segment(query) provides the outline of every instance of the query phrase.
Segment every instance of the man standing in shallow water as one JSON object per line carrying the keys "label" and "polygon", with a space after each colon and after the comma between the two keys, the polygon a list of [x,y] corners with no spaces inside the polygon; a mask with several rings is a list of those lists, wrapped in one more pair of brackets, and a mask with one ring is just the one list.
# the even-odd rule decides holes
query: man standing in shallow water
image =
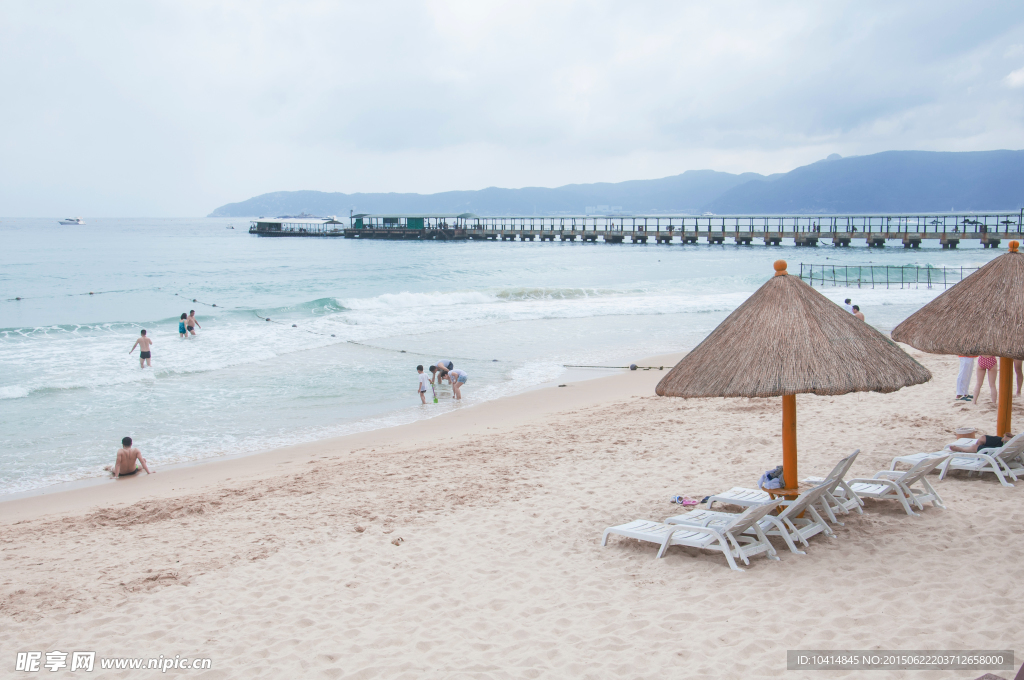
{"label": "man standing in shallow water", "polygon": [[140,337],[136,341],[129,352],[129,354],[134,351],[134,350],[137,345],[140,349],[140,368],[144,368],[148,364],[151,368],[151,346],[153,342],[150,338],[147,337],[147,331],[142,328]]}
{"label": "man standing in shallow water", "polygon": [[148,469],[147,464],[140,451],[132,446],[132,440],[129,436],[122,439],[122,448],[117,451],[115,463],[112,467],[104,468],[110,471],[113,477],[116,478],[133,475],[137,473],[139,469],[145,470],[147,474],[153,474]]}
{"label": "man standing in shallow water", "polygon": [[196,336],[195,328],[202,328],[198,322],[195,317],[195,310],[190,310],[189,315],[186,321],[186,328],[191,336]]}

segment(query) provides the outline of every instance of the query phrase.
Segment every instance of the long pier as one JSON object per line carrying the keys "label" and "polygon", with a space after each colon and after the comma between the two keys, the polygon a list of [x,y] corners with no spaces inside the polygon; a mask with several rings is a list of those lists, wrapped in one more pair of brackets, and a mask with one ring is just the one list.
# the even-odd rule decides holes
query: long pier
{"label": "long pier", "polygon": [[962,240],[979,241],[983,247],[998,247],[1002,240],[1022,237],[1024,214],[1022,210],[1015,213],[1006,212],[867,215],[719,215],[507,216],[483,217],[467,213],[458,215],[352,215],[353,225],[343,230],[345,238],[416,240],[468,240],[575,241],[617,243],[697,243],[750,245],[758,241],[768,245],[780,245],[784,239],[790,239],[798,246],[816,246],[821,242],[843,247],[860,240],[870,247],[882,247],[891,241],[898,241],[906,248],[918,248],[925,240],[938,240],[944,248],[956,248]]}

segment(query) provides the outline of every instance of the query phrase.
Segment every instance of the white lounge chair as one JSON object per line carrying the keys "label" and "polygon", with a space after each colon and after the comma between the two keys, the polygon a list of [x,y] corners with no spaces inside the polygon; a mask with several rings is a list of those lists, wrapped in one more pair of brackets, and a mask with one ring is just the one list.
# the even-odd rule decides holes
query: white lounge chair
{"label": "white lounge chair", "polygon": [[826,490],[822,497],[822,505],[831,522],[843,525],[836,517],[833,511],[837,510],[844,514],[849,514],[850,510],[856,510],[857,514],[862,514],[863,502],[844,480],[846,475],[859,454],[860,449],[856,449],[852,454],[841,460],[826,478],[811,477],[801,480],[806,483],[825,485]]}
{"label": "white lounge chair", "polygon": [[763,504],[772,501],[771,497],[766,491],[741,487],[734,487],[720,494],[709,496],[707,502],[707,508],[710,509],[715,501],[723,503],[736,505],[744,507],[751,507]]}
{"label": "white lounge chair", "polygon": [[[919,516],[911,507],[911,504],[924,511],[924,503],[929,502],[938,507],[945,508],[942,499],[926,478],[927,474],[944,462],[945,458],[936,457],[922,460],[907,471],[880,471],[872,478],[860,478],[848,480],[848,485],[860,498],[869,498],[879,500],[897,500],[910,516]],[[914,489],[916,483],[923,485],[924,489]]]}
{"label": "white lounge chair", "polygon": [[[736,556],[749,566],[749,557],[764,552],[772,559],[779,559],[773,547],[757,523],[782,501],[750,508],[741,514],[732,515],[732,520],[715,527],[674,525],[644,520],[638,520],[622,525],[608,528],[604,531],[601,545],[606,546],[609,535],[613,534],[659,544],[658,558],[662,558],[671,544],[723,552],[732,570],[744,571],[735,562]],[[752,528],[757,538],[742,534]]]}
{"label": "white lounge chair", "polygon": [[940,480],[945,478],[950,470],[962,470],[973,473],[993,472],[1003,486],[1014,487],[1005,477],[1018,481],[1018,474],[1024,475],[1024,465],[1020,460],[1024,451],[1024,432],[1014,437],[1002,447],[981,449],[976,453],[955,452],[943,463],[940,475]]}
{"label": "white lounge chair", "polygon": [[[814,504],[821,501],[827,485],[822,485],[801,494],[793,501],[770,501],[773,508],[776,504],[785,506],[778,516],[767,515],[757,522],[757,528],[769,536],[781,536],[791,551],[798,554],[807,554],[797,548],[796,542],[800,542],[804,547],[808,546],[808,539],[819,533],[823,533],[835,539],[835,535],[814,508]],[[696,510],[666,519],[665,524],[714,527],[730,522],[739,515],[708,510]],[[753,507],[767,507],[763,505]]]}
{"label": "white lounge chair", "polygon": [[[861,450],[857,449],[851,454],[840,461],[826,478],[809,478],[802,481],[818,485],[825,484],[830,486],[822,498],[822,507],[832,523],[839,523],[833,511],[837,510],[847,515],[850,509],[855,509],[861,514],[862,501],[849,488],[843,480]],[[715,501],[749,507],[769,502],[772,498],[767,491],[734,486],[730,491],[708,497],[707,506],[709,511]],[[840,485],[847,492],[845,497],[837,496],[835,492]]]}
{"label": "white lounge chair", "polygon": [[936,452],[926,452],[894,457],[891,462],[890,470],[896,470],[896,466],[901,463],[906,464],[912,467],[922,460],[929,459],[935,457],[948,457],[953,453],[949,447],[954,445],[959,446],[967,446],[971,444],[976,440],[972,438],[961,438],[946,447],[944,450]]}

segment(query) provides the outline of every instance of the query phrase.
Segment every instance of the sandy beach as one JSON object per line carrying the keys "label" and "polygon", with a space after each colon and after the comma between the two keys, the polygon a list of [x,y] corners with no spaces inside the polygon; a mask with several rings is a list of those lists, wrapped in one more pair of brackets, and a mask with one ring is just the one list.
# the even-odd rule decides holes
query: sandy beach
{"label": "sandy beach", "polygon": [[[815,537],[805,555],[791,554],[777,541],[781,563],[756,556],[744,574],[729,570],[722,555],[675,547],[658,561],[655,546],[617,537],[600,547],[602,529],[636,519],[663,519],[681,510],[668,500],[677,493],[699,498],[737,485],[750,486],[781,459],[779,399],[685,400],[653,396],[662,371],[640,371],[532,391],[409,425],[0,503],[0,639],[9,669],[17,651],[95,650],[99,657],[210,657],[213,669],[200,672],[168,671],[196,677],[461,678],[864,677],[864,671],[786,671],[787,649],[1014,649],[1024,625],[1018,557],[1024,546],[1023,483],[1003,488],[993,476],[932,478],[947,505],[909,518],[897,504],[867,501],[866,514],[847,516],[834,539]],[[871,393],[797,398],[801,476],[826,474],[838,459],[859,447],[855,477],[887,469],[892,456],[943,448],[959,425],[994,430],[995,408],[987,399],[978,407],[953,400],[957,360],[905,349],[934,373],[932,382],[885,395]],[[874,678],[977,678],[983,671],[878,671]],[[97,671],[94,677],[134,677],[159,671]],[[679,357],[668,356],[643,362],[671,366]],[[1024,408],[1016,407],[1017,428],[1024,424]]]}

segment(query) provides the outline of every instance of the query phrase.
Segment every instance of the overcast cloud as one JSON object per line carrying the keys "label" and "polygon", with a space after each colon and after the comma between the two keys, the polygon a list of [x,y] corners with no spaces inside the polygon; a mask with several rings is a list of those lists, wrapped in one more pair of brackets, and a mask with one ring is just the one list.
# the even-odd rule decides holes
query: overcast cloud
{"label": "overcast cloud", "polygon": [[864,2],[435,2],[6,2],[0,4],[0,214],[15,216],[199,216],[222,204],[277,190],[430,192],[491,186],[518,187],[662,177],[693,169],[779,173],[835,153],[857,155],[893,149],[976,150],[1024,148],[1024,3]]}

